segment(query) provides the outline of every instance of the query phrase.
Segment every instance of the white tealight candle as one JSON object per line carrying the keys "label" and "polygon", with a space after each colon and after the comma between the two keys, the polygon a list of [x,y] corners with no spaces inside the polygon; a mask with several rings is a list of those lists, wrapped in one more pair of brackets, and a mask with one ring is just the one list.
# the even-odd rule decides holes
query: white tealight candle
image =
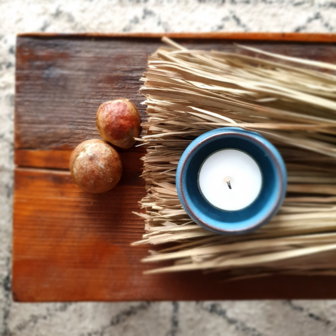
{"label": "white tealight candle", "polygon": [[262,175],[259,166],[252,157],[242,151],[231,149],[225,149],[216,152],[208,157],[204,162],[199,172],[199,187],[206,200],[215,207],[227,211],[235,211],[243,209],[251,204],[259,195],[262,185]]}

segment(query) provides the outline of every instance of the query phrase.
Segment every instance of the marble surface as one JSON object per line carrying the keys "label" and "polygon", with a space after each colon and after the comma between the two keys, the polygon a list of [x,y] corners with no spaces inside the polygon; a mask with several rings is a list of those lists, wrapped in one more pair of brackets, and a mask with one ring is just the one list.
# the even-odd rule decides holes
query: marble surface
{"label": "marble surface", "polygon": [[168,0],[79,0],[65,1],[61,0],[47,1],[0,0],[0,270],[0,335],[42,336],[46,335],[55,336],[61,335],[74,336],[135,335],[157,336],[192,335],[228,335],[273,336],[290,335],[323,336],[336,335],[336,301],[261,301],[175,302],[77,303],[20,304],[13,302],[10,291],[13,176],[13,116],[15,49],[16,33],[21,32],[36,31],[59,32],[109,32],[150,31],[155,32],[174,31],[259,31],[336,32],[336,0],[213,0],[186,1]]}

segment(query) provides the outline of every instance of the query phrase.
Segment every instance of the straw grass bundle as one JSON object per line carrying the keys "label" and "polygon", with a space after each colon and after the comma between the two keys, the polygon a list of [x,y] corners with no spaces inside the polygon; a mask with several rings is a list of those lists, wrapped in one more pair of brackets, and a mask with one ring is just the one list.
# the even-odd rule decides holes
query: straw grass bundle
{"label": "straw grass bundle", "polygon": [[[142,79],[144,83],[140,90],[146,97],[148,121],[143,124],[146,134],[141,140],[147,147],[147,154],[143,157],[144,163],[143,177],[146,181],[147,195],[140,202],[145,212],[137,214],[145,219],[145,232],[143,240],[133,243],[158,245],[168,243],[176,244],[151,253],[142,262],[172,261],[170,266],[152,269],[146,273],[170,272],[193,270],[219,271],[226,270],[235,278],[281,273],[319,274],[336,275],[336,103],[335,99],[336,87],[336,65],[282,56],[247,47],[238,46],[240,53],[230,53],[215,51],[189,50],[164,37],[164,40],[170,46],[160,48],[149,57],[147,70]],[[277,215],[268,223],[252,233],[235,236],[221,236],[202,229],[185,212],[178,199],[175,184],[175,173],[181,155],[190,142],[204,132],[223,126],[235,126],[258,132],[272,142],[282,154],[288,170],[288,192],[283,205]]]}

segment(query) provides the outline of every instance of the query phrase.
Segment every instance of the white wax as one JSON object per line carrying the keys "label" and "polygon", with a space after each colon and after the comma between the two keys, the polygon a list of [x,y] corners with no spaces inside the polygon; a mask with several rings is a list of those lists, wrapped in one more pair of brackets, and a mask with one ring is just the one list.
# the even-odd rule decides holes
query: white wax
{"label": "white wax", "polygon": [[[252,203],[258,196],[262,186],[262,175],[259,167],[253,158],[247,154],[241,151],[232,149],[226,149],[218,151],[211,155],[206,159],[201,167],[199,174],[199,186],[202,193],[206,200],[215,207],[223,210],[232,211],[243,209]],[[230,179],[231,189],[227,184],[226,179]]]}

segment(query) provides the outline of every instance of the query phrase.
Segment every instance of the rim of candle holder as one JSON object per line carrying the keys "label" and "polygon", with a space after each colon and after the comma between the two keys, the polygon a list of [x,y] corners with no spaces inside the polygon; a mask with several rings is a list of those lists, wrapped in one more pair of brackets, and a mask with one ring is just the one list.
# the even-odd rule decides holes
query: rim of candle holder
{"label": "rim of candle holder", "polygon": [[[179,162],[176,173],[176,186],[179,199],[183,207],[190,217],[199,225],[205,229],[216,233],[228,235],[245,233],[254,230],[268,222],[277,212],[281,206],[286,193],[287,181],[287,171],[283,160],[277,149],[266,139],[256,132],[246,130],[236,127],[225,127],[212,130],[203,134],[191,142],[182,155]],[[279,187],[276,193],[276,197],[272,206],[268,208],[256,222],[243,228],[237,228],[234,224],[222,221],[222,228],[210,223],[211,219],[207,222],[201,219],[199,214],[200,210],[188,202],[187,198],[188,192],[184,185],[183,174],[191,159],[197,150],[203,145],[217,138],[230,136],[231,135],[238,135],[242,138],[247,139],[253,143],[260,146],[273,160],[274,166],[279,178]],[[216,208],[208,202],[210,207]],[[224,213],[229,211],[222,210]],[[260,164],[256,159],[258,166]]]}

